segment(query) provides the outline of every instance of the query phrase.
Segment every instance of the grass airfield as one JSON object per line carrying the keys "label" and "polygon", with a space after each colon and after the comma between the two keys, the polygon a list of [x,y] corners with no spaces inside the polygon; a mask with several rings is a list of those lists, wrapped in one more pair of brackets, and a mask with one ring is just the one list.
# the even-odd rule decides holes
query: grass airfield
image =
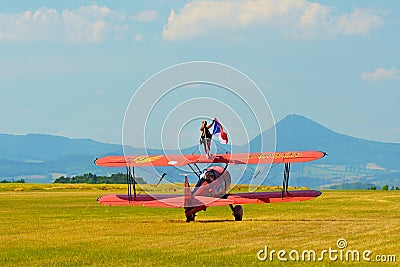
{"label": "grass airfield", "polygon": [[[290,265],[303,266],[342,266],[343,264],[361,266],[398,266],[400,262],[400,191],[324,191],[320,197],[308,202],[255,205],[244,205],[244,216],[242,222],[235,222],[229,207],[213,207],[204,212],[199,212],[195,222],[186,223],[183,209],[169,209],[134,207],[108,207],[100,205],[96,202],[97,197],[108,194],[126,193],[126,185],[53,185],[5,184],[0,186],[0,266],[180,266],[184,265],[203,266],[286,266]],[[325,254],[323,261],[318,261],[322,251],[330,248],[341,251],[345,254],[347,250],[372,251],[371,262],[364,261],[361,256],[360,261],[332,260]],[[272,260],[259,261],[256,254],[267,246],[269,250],[286,250],[287,262],[279,261],[275,252]],[[293,250],[301,252],[305,250],[314,250],[317,254],[317,260],[292,261],[287,254]],[[396,263],[390,262],[379,263],[374,261],[376,256],[396,255]],[[336,243],[339,238],[344,238],[348,244],[347,248],[339,250]],[[154,190],[169,191],[168,187],[155,189]]]}

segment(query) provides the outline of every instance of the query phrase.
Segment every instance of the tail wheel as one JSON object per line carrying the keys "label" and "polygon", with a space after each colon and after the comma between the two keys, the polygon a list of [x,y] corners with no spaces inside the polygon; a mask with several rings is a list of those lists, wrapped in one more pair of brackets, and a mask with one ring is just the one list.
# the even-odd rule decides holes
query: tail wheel
{"label": "tail wheel", "polygon": [[240,205],[236,205],[233,209],[233,214],[236,222],[237,221],[242,221],[243,213],[243,207]]}

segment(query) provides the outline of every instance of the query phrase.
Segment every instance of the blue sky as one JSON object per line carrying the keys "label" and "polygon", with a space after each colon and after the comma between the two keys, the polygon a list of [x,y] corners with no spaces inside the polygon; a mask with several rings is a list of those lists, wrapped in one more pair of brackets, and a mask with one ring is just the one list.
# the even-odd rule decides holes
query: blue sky
{"label": "blue sky", "polygon": [[[400,17],[400,3],[396,1],[324,1],[314,2],[301,0],[285,1],[262,0],[258,1],[1,1],[0,7],[0,132],[21,134],[34,133],[58,134],[73,138],[90,138],[104,142],[121,143],[122,128],[125,111],[133,95],[143,82],[156,73],[169,66],[190,61],[212,61],[229,65],[250,77],[259,87],[268,101],[276,121],[292,113],[306,116],[336,131],[357,137],[388,142],[400,142],[399,102],[400,98]],[[184,145],[197,141],[197,127],[197,123],[189,123]],[[226,101],[230,99],[210,90],[209,97]],[[218,117],[223,123],[229,125],[231,117]],[[165,104],[160,114],[166,113],[172,108]],[[212,113],[200,113],[195,116],[213,117]],[[233,105],[233,109],[240,113],[242,107]],[[199,97],[195,91],[188,98]],[[207,89],[200,89],[202,97]],[[171,137],[177,129],[170,129]],[[248,94],[247,99],[256,98]],[[202,107],[192,106],[201,111]]]}

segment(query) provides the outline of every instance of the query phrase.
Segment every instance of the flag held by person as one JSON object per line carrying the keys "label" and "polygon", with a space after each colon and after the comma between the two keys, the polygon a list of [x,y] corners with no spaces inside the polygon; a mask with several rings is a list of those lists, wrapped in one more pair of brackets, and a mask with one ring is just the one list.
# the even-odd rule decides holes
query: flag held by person
{"label": "flag held by person", "polygon": [[212,135],[215,136],[217,136],[220,142],[220,143],[225,144],[229,143],[228,142],[228,138],[227,134],[224,130],[222,126],[219,121],[215,118],[214,121],[214,126]]}

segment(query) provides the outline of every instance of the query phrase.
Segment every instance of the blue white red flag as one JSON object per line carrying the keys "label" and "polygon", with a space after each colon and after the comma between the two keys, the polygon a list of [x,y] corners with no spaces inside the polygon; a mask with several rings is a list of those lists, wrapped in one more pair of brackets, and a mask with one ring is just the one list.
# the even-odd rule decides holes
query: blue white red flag
{"label": "blue white red flag", "polygon": [[227,144],[228,142],[228,137],[225,131],[224,131],[222,126],[217,119],[215,119],[213,131],[212,135],[218,137],[220,142],[223,144]]}

